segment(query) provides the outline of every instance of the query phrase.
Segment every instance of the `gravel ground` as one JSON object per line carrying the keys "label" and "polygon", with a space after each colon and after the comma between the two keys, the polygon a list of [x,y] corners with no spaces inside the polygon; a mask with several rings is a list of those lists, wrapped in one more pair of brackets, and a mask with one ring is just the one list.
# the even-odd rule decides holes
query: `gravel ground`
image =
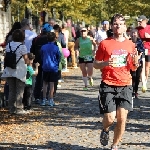
{"label": "gravel ground", "polygon": [[[108,147],[103,148],[100,144],[99,139],[99,135],[101,131],[102,127],[102,115],[99,114],[98,101],[97,102],[98,89],[100,81],[100,75],[99,71],[94,71],[94,87],[90,87],[88,91],[82,91],[83,85],[80,71],[79,69],[71,70],[70,68],[70,72],[65,74],[64,79],[65,83],[61,83],[62,87],[58,91],[57,97],[55,98],[56,106],[52,108],[48,106],[41,107],[38,105],[34,105],[34,112],[28,115],[18,116],[10,116],[6,109],[1,109],[0,116],[1,120],[0,133],[0,150],[30,150],[34,149],[41,150],[96,150],[109,149],[112,141],[113,131],[110,132],[110,141]],[[121,150],[139,150],[143,149],[150,150],[150,97],[149,95],[150,91],[149,87],[147,93],[141,93],[139,90],[139,99],[134,99],[134,111],[129,113],[127,123],[126,131],[122,139],[122,143],[120,145]],[[112,130],[114,127],[112,125]]]}

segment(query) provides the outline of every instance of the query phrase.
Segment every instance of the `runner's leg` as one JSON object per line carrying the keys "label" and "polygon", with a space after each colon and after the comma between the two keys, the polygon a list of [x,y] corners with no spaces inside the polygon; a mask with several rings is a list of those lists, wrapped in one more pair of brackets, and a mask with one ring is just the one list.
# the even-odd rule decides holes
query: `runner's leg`
{"label": "runner's leg", "polygon": [[125,108],[120,108],[120,106],[117,110],[117,122],[114,132],[114,136],[113,145],[118,145],[118,144],[120,141],[125,130],[125,126],[128,112],[128,110],[123,109]]}
{"label": "runner's leg", "polygon": [[104,116],[102,123],[103,123],[103,127],[104,131],[108,132],[109,130],[109,128],[113,123],[115,119],[116,115],[116,111],[114,111],[110,113],[105,113]]}
{"label": "runner's leg", "polygon": [[92,87],[93,85],[93,77],[92,79],[93,73],[93,63],[87,63],[87,70],[89,81],[89,83]]}
{"label": "runner's leg", "polygon": [[85,85],[86,88],[87,86],[87,79],[88,81],[87,76],[86,64],[85,63],[81,63],[80,66],[80,68],[82,72],[83,81]]}

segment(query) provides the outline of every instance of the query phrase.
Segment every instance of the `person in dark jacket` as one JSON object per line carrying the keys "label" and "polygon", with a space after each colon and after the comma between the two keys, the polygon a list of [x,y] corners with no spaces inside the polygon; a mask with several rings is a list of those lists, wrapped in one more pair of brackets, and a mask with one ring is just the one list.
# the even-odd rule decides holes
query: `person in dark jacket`
{"label": "person in dark jacket", "polygon": [[41,55],[40,51],[42,46],[48,43],[47,34],[47,33],[52,31],[54,29],[47,23],[45,23],[42,28],[42,33],[38,36],[35,38],[34,37],[32,44],[30,52],[31,50],[31,54],[32,52],[35,56],[34,63],[37,63],[37,61],[40,65],[38,69],[38,73],[36,77],[36,80],[34,90],[34,94],[35,102],[39,104],[40,103],[40,99],[42,99],[42,92],[41,94],[42,88],[42,66]]}

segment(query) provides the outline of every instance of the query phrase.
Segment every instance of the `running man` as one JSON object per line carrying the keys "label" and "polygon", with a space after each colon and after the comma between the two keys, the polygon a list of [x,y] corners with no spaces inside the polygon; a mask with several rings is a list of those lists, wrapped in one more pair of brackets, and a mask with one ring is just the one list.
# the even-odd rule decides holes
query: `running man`
{"label": "running man", "polygon": [[130,40],[129,40],[124,37],[125,23],[125,19],[121,14],[117,14],[112,17],[111,21],[113,33],[113,37],[108,38],[104,40],[100,43],[99,47],[96,53],[94,64],[94,68],[96,69],[100,69],[102,73],[102,80],[100,86],[99,94],[99,98],[100,114],[104,114],[103,123],[103,128],[101,132],[100,139],[101,144],[104,146],[108,145],[109,135],[109,128],[113,123],[116,117],[117,123],[115,128],[114,133],[113,143],[111,147],[111,150],[118,150],[118,145],[122,137],[125,130],[125,126],[128,112],[133,110],[132,109],[132,78],[130,74],[130,69],[132,70],[136,70],[139,65],[138,62],[138,56],[137,52],[135,48],[135,44]]}
{"label": "running man", "polygon": [[137,19],[139,27],[138,25],[137,29],[140,37],[143,42],[145,49],[145,71],[146,79],[146,83],[147,85],[148,75],[149,77],[150,62],[150,25],[147,25],[148,19],[147,20],[146,16],[142,15]]}
{"label": "running man", "polygon": [[[76,40],[75,47],[76,53],[78,58],[79,55],[79,65],[82,72],[83,80],[83,81],[85,85],[83,89],[84,90],[88,90],[88,80],[89,78],[89,83],[92,87],[93,85],[93,77],[92,79],[93,71],[93,63],[94,57],[93,59],[93,54],[95,54],[96,47],[96,43],[95,43],[93,38],[88,36],[87,34],[87,30],[86,28],[82,28],[81,31],[81,37],[80,37]],[[94,46],[94,50],[92,50],[92,43]],[[80,47],[80,51],[79,49]]]}

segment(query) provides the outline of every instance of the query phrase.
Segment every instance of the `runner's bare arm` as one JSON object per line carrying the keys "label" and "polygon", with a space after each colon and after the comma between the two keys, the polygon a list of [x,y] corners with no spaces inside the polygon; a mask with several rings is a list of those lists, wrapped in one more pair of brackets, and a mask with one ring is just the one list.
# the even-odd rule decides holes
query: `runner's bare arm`
{"label": "runner's bare arm", "polygon": [[107,66],[113,66],[113,58],[111,58],[107,61],[99,61],[95,60],[93,63],[93,67],[96,69],[102,69]]}
{"label": "runner's bare arm", "polygon": [[146,38],[150,38],[150,34],[149,34],[145,32],[145,36]]}
{"label": "runner's bare arm", "polygon": [[28,57],[28,55],[26,54],[22,56],[24,57],[23,58],[25,62],[25,64],[27,64],[29,60]]}
{"label": "runner's bare arm", "polygon": [[94,51],[96,51],[97,44],[96,43],[94,39],[93,38],[92,43],[94,47]]}

